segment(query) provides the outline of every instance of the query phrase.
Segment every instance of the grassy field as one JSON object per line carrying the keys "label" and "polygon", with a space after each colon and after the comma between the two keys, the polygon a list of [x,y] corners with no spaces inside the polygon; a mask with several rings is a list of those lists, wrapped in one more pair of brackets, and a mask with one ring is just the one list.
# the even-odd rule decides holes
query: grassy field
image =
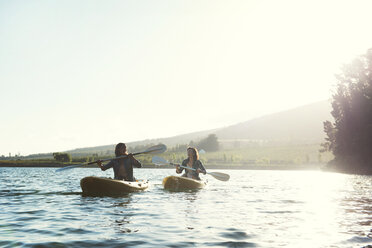
{"label": "grassy field", "polygon": [[[204,154],[200,154],[200,158],[205,165],[211,167],[215,166],[217,167],[222,166],[226,167],[233,166],[284,166],[282,165],[291,166],[316,165],[323,165],[330,161],[333,157],[331,153],[319,153],[320,144],[313,144],[311,145],[297,145],[275,146],[257,146],[238,149],[223,150],[216,152],[208,152]],[[0,166],[18,166],[41,167],[58,167],[70,164],[79,164],[85,162],[85,157],[79,158],[74,157],[72,163],[66,163],[58,162],[52,159],[34,160],[12,160],[0,161]],[[170,152],[169,151],[158,155],[171,162],[180,163],[187,157],[186,152]],[[151,164],[152,156],[148,155],[140,155],[136,157],[145,165],[150,166]],[[99,159],[110,158],[110,154],[105,156],[94,157],[94,160]],[[93,157],[89,160],[92,161]]]}
{"label": "grassy field", "polygon": [[0,167],[59,167],[70,164],[71,163],[65,163],[56,161],[51,159],[39,160],[22,160],[16,159],[18,160],[0,160]]}
{"label": "grassy field", "polygon": [[[319,153],[320,145],[318,144],[312,144],[310,145],[298,145],[276,146],[264,146],[258,147],[258,146],[246,148],[225,150],[214,152],[209,152],[204,154],[200,154],[200,158],[205,164],[224,165],[293,165],[316,164],[325,164],[334,158],[331,153]],[[186,151],[184,152],[165,152],[164,154],[158,155],[172,162],[180,162],[186,158]],[[151,162],[151,156],[140,156],[141,161],[148,163]]]}

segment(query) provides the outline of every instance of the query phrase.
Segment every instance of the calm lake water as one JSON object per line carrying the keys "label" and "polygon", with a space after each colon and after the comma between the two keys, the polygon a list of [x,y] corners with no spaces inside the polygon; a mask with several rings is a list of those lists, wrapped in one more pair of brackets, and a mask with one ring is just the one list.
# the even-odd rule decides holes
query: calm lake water
{"label": "calm lake water", "polygon": [[90,175],[112,177],[112,170],[103,172],[98,169],[88,168],[80,168],[56,173],[54,168],[0,168],[0,247],[94,247],[98,246],[111,247],[366,247],[372,244],[372,177],[340,174],[312,171],[269,171],[239,170],[222,171],[231,175],[230,181],[226,182],[219,181],[208,175],[204,176],[209,182],[207,188],[194,192],[167,192],[162,189],[161,180],[166,176],[175,174],[174,170],[166,169],[135,169],[135,175],[139,178],[148,178],[152,184],[147,191],[122,197],[85,197],[81,196],[80,179]]}

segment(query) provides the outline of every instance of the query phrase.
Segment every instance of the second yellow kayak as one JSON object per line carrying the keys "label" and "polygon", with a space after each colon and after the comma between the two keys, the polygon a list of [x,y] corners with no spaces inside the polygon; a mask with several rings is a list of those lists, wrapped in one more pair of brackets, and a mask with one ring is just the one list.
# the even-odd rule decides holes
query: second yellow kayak
{"label": "second yellow kayak", "polygon": [[162,182],[164,189],[166,189],[172,191],[177,191],[192,190],[204,188],[206,186],[206,182],[198,180],[191,179],[186,177],[174,176],[169,176],[165,178],[164,178]]}

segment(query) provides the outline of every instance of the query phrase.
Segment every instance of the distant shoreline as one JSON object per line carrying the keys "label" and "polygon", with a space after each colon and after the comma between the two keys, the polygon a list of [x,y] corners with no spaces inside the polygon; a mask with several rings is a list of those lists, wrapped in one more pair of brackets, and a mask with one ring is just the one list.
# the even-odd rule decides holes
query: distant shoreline
{"label": "distant shoreline", "polygon": [[[208,169],[234,170],[320,170],[321,165],[317,164],[297,165],[266,165],[268,164],[262,165],[220,165],[208,164],[204,166]],[[23,160],[22,163],[14,163],[0,162],[0,167],[5,167],[9,168],[14,167],[19,167],[40,168],[59,168],[71,165],[73,164],[46,163],[26,163],[25,164]],[[163,169],[171,169],[175,167],[169,166],[158,166],[151,164],[143,164],[142,168]],[[90,165],[88,166],[83,166],[79,168],[97,168],[99,167]]]}

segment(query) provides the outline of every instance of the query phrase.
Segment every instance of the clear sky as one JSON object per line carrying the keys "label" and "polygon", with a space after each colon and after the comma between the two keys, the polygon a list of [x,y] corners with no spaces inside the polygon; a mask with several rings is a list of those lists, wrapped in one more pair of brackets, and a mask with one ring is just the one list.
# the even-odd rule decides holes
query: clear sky
{"label": "clear sky", "polygon": [[351,1],[250,0],[240,1],[166,0],[99,1],[91,0],[40,0],[0,0],[0,155],[52,152],[77,148],[164,137],[226,126],[271,113],[330,98],[335,81],[334,76],[341,66],[372,47],[371,16],[372,1]]}

